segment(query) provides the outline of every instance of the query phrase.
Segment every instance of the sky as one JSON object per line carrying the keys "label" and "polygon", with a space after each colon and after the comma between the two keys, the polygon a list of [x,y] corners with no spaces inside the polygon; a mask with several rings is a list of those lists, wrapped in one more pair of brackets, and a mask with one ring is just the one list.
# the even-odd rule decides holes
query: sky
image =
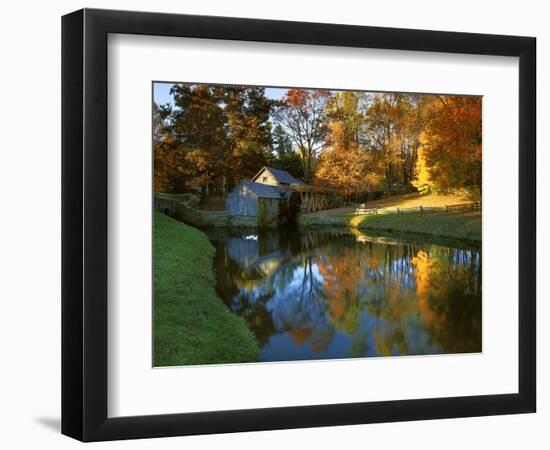
{"label": "sky", "polygon": [[[173,100],[169,92],[171,87],[174,83],[155,82],[153,85],[154,94],[154,101],[158,104],[165,104],[167,103],[173,106]],[[272,99],[277,100],[281,99],[286,92],[288,88],[266,88],[265,91],[266,97]]]}

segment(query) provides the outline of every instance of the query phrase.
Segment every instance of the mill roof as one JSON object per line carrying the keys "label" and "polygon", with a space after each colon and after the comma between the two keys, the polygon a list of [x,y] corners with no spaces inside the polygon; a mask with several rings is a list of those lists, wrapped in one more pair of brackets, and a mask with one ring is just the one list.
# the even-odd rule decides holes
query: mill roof
{"label": "mill roof", "polygon": [[277,199],[281,198],[281,191],[275,186],[271,186],[266,184],[256,183],[252,181],[243,181],[243,184],[258,197],[263,198],[272,198]]}
{"label": "mill roof", "polygon": [[287,171],[266,166],[265,165],[255,176],[252,180],[257,179],[260,174],[265,170],[268,170],[276,179],[279,183],[296,184],[304,184],[304,182],[295,178],[289,173]]}

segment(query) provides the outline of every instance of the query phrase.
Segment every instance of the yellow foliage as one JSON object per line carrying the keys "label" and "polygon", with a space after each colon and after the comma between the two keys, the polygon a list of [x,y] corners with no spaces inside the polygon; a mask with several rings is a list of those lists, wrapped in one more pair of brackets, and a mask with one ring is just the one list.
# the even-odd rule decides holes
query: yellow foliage
{"label": "yellow foliage", "polygon": [[429,168],[427,164],[424,146],[421,145],[417,151],[417,158],[415,166],[415,175],[412,184],[421,194],[425,195],[431,193],[433,186],[433,182],[431,177]]}

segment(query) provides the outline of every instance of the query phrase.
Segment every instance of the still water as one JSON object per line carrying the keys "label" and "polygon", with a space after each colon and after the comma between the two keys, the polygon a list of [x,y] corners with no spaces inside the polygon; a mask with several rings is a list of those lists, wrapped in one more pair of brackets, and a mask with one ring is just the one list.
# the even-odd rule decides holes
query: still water
{"label": "still water", "polygon": [[243,318],[256,336],[261,346],[260,361],[273,361],[475,352],[481,352],[481,249],[468,244],[423,242],[416,239],[376,237],[360,232],[303,232],[291,228],[262,232],[205,230],[216,249],[215,265],[218,293],[232,311]]}

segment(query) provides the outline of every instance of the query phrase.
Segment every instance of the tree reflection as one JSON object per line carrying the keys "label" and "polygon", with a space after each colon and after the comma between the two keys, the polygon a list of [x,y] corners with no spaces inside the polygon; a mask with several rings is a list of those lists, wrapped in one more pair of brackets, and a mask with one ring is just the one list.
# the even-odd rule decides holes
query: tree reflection
{"label": "tree reflection", "polygon": [[418,309],[421,313],[422,323],[429,333],[433,341],[447,353],[470,352],[481,352],[481,280],[478,275],[481,271],[479,255],[469,252],[438,248],[432,252],[432,259],[425,253],[420,253],[414,261],[416,265]]}
{"label": "tree reflection", "polygon": [[344,247],[340,255],[330,255],[320,259],[318,264],[320,273],[323,278],[323,295],[330,321],[337,330],[343,330],[349,335],[353,335],[358,329],[360,324],[359,319],[360,309],[358,291],[360,287],[360,281],[363,275],[362,267],[357,262],[357,256],[352,248]]}
{"label": "tree reflection", "polygon": [[[216,245],[216,269],[218,277],[218,291],[231,310],[245,319],[262,346],[284,345],[280,352],[295,360],[306,348],[312,354],[336,357],[349,357],[471,352],[481,351],[481,258],[479,249],[437,245],[418,242],[405,242],[367,236],[362,233],[348,234],[313,232],[270,232],[251,237],[245,233],[212,237]],[[272,337],[284,335],[289,339],[273,341]]]}

